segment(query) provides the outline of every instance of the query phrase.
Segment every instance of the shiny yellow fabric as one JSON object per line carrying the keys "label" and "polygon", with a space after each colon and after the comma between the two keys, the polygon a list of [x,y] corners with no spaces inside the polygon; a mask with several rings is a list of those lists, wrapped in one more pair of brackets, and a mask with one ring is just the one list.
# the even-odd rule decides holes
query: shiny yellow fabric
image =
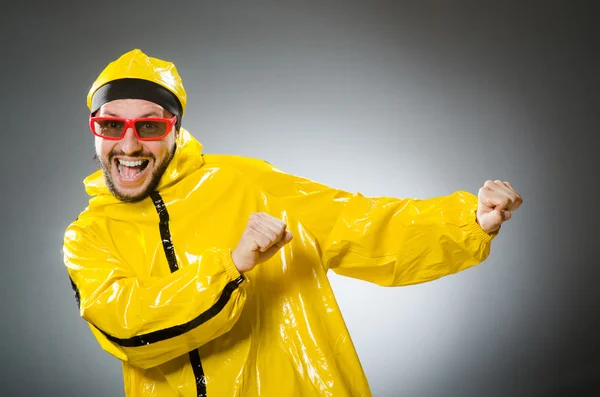
{"label": "shiny yellow fabric", "polygon": [[[208,396],[370,396],[369,387],[326,275],[328,271],[386,286],[402,286],[430,281],[472,267],[487,258],[494,234],[485,233],[476,222],[477,197],[464,191],[433,199],[367,198],[288,174],[260,160],[226,155],[201,155],[202,145],[183,128],[178,136],[176,153],[158,187],[170,216],[169,224],[179,269],[171,274],[163,249],[157,212],[150,198],[134,204],[120,203],[108,192],[100,170],[85,180],[86,190],[92,197],[87,208],[65,233],[64,257],[69,275],[80,293],[80,314],[87,322],[102,348],[122,361],[126,396],[196,396],[195,381],[187,352],[198,348],[205,376]],[[295,238],[271,259],[249,272],[218,315],[185,334],[139,347],[124,347],[109,340],[102,332],[123,339],[173,327],[196,318],[216,302],[226,285],[240,276],[231,260],[231,250],[236,246],[251,213],[262,211],[286,221]]]}
{"label": "shiny yellow fabric", "polygon": [[185,112],[187,101],[187,95],[175,65],[173,63],[148,56],[139,49],[135,49],[124,54],[114,61],[109,64],[101,73],[93,84],[88,93],[87,98],[87,106],[91,111],[92,105],[92,99],[95,92],[103,85],[111,81],[126,78],[133,78],[147,80],[158,84],[172,92],[180,101],[182,108],[182,118]]}

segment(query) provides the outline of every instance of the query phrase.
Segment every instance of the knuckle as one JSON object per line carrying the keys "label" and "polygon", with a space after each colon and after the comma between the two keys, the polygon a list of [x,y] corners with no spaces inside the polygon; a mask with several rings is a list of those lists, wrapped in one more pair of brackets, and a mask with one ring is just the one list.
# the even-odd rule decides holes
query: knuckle
{"label": "knuckle", "polygon": [[486,180],[484,184],[484,187],[490,187],[495,184],[494,183],[492,180]]}

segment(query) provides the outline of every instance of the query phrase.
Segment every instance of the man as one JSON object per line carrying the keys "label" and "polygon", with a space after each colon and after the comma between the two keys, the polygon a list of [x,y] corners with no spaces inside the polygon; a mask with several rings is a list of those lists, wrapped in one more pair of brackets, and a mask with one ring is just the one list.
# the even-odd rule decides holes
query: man
{"label": "man", "polygon": [[282,172],[264,161],[227,155],[202,155],[202,145],[180,125],[186,106],[186,94],[174,64],[149,57],[136,48],[108,65],[89,90],[90,128],[95,135],[96,154],[102,168],[83,181],[90,198],[89,205],[65,232],[64,258],[80,310],[103,349],[122,361],[126,396],[369,396],[369,387],[328,281],[327,270],[385,286],[399,286],[427,282],[471,267],[485,260],[502,223],[520,206],[522,199],[507,181],[487,181],[477,197],[465,191],[427,200],[363,197]]}

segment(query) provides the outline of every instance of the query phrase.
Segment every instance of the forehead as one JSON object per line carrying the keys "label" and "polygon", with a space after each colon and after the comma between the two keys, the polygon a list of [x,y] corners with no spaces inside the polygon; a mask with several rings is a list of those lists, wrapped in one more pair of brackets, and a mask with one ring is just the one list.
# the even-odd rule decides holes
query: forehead
{"label": "forehead", "polygon": [[155,103],[140,99],[120,99],[105,103],[99,110],[98,115],[106,115],[108,114],[121,117],[133,118],[145,116],[152,116],[163,117],[164,111],[163,107]]}

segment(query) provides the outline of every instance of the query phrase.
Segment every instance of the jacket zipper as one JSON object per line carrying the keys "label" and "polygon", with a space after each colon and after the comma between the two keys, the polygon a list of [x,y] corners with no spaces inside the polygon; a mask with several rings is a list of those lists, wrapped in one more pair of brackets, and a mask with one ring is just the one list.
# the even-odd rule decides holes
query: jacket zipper
{"label": "jacket zipper", "polygon": [[[164,202],[162,198],[158,192],[153,192],[150,196],[154,204],[159,217],[159,228],[164,251],[172,274],[179,269],[169,228],[169,215]],[[207,397],[206,386],[206,381],[198,349],[195,349],[188,353],[190,358],[190,363],[192,367],[195,378],[197,397]]]}

